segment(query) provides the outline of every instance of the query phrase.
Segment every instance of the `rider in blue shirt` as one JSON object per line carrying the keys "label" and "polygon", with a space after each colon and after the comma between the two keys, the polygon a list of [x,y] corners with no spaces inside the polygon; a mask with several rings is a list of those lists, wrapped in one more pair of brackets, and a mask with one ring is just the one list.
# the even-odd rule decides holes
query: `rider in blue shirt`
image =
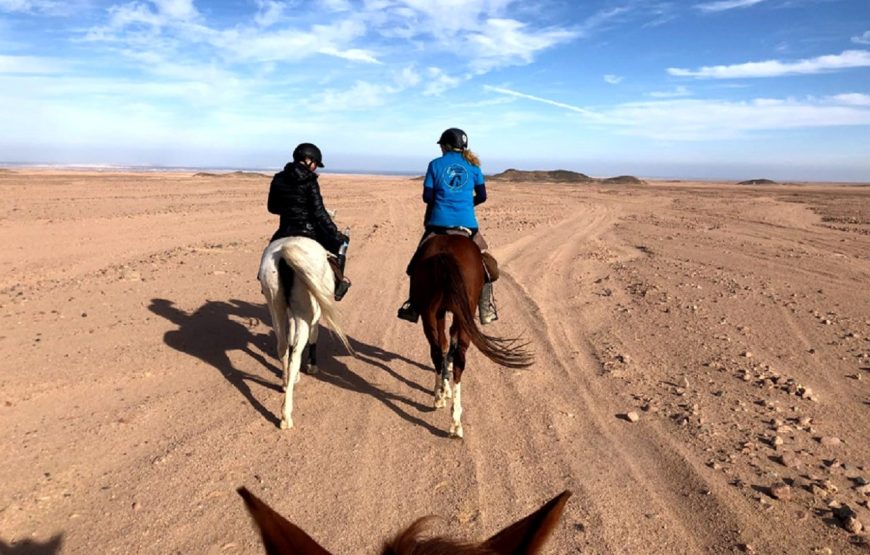
{"label": "rider in blue shirt", "polygon": [[[487,244],[480,233],[474,207],[486,201],[487,195],[484,178],[478,157],[469,150],[467,136],[461,129],[451,128],[443,132],[438,142],[441,148],[442,156],[430,162],[424,180],[423,199],[427,206],[424,222],[425,229],[420,245],[432,235],[458,229],[465,230],[479,247],[483,255],[487,277],[479,303],[479,315],[482,325],[498,319],[492,297],[492,283],[498,276],[497,262],[487,250]],[[413,322],[418,321],[419,313],[408,299],[399,310],[398,317]],[[416,257],[416,252],[406,270],[409,276]]]}

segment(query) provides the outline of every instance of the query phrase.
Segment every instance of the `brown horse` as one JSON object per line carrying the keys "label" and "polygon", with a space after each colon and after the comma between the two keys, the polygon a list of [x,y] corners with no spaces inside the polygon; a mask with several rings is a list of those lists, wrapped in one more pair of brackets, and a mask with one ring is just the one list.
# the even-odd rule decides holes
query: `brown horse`
{"label": "brown horse", "polygon": [[[453,397],[451,435],[460,439],[463,435],[461,420],[461,380],[466,361],[466,352],[469,344],[473,344],[488,358],[498,364],[512,368],[529,367],[533,361],[532,355],[514,339],[505,339],[484,334],[473,319],[486,277],[482,257],[479,247],[466,235],[435,235],[420,246],[411,271],[411,301],[421,315],[425,335],[430,345],[430,352],[436,375],[434,407],[439,408],[446,406],[446,400]],[[445,319],[447,311],[453,314],[448,336]],[[452,369],[454,386],[451,392],[449,373]]]}
{"label": "brown horse", "polygon": [[[557,525],[571,492],[564,491],[531,514],[507,527],[484,542],[474,544],[459,542],[441,537],[429,538],[423,537],[426,525],[431,517],[419,519],[384,545],[381,551],[382,555],[531,555],[538,554]],[[300,528],[290,522],[243,487],[238,489],[261,534],[267,555],[330,555],[329,551],[322,547]]]}

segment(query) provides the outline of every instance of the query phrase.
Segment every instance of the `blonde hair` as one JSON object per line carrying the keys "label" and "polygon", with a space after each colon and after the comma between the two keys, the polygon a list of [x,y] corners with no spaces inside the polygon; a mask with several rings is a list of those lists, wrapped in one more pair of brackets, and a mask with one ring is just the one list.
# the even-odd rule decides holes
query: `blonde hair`
{"label": "blonde hair", "polygon": [[469,163],[475,166],[480,167],[480,160],[478,156],[470,150],[467,149],[462,151],[462,155],[465,160]]}

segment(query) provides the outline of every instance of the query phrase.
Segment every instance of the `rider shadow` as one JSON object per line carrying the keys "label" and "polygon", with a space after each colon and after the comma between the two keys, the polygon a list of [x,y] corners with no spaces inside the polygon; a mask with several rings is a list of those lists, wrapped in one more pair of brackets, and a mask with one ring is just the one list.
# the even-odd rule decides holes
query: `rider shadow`
{"label": "rider shadow", "polygon": [[[435,408],[414,401],[406,397],[385,391],[377,387],[355,373],[345,364],[334,356],[318,363],[319,372],[312,377],[344,389],[371,396],[379,401],[401,418],[426,430],[438,437],[449,437],[448,433],[415,416],[401,406],[405,405],[422,413],[434,412]],[[380,348],[371,346],[356,339],[348,337],[349,342],[357,354],[357,358],[382,370],[412,388],[431,395],[432,391],[402,376],[393,370],[385,363],[398,359],[423,369],[430,373],[434,378],[434,374],[430,369],[411,360]],[[320,335],[318,342],[318,350],[323,346],[324,350],[331,353],[340,352],[343,348],[335,336],[330,333]]]}
{"label": "rider shadow", "polygon": [[[148,307],[150,311],[176,324],[179,328],[165,333],[164,341],[168,346],[197,358],[217,369],[246,399],[266,420],[278,427],[279,419],[256,399],[247,382],[252,382],[277,392],[282,392],[281,385],[235,368],[228,355],[229,351],[240,350],[255,359],[277,376],[281,378],[281,371],[267,360],[260,352],[267,352],[274,343],[271,334],[254,333],[249,327],[231,318],[269,322],[269,314],[264,306],[234,299],[229,301],[208,301],[191,314],[174,306],[174,302],[166,299],[154,298]],[[251,346],[261,350],[256,353]]]}

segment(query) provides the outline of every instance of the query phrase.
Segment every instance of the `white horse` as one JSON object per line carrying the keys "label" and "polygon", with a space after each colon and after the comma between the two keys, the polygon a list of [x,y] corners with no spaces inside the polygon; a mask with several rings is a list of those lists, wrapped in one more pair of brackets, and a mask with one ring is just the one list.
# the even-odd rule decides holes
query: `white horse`
{"label": "white horse", "polygon": [[[309,374],[316,373],[316,345],[318,333],[318,324],[321,318],[332,328],[349,352],[353,351],[338,321],[338,315],[334,293],[334,275],[327,258],[327,251],[315,240],[304,237],[288,237],[273,241],[266,248],[261,259],[258,277],[270,310],[273,328],[277,339],[277,354],[282,366],[285,397],[282,412],[281,429],[292,428],[293,387],[299,380],[304,348],[308,346],[308,359],[305,363]],[[282,258],[293,271],[293,284],[288,296],[278,275],[278,263]]]}

